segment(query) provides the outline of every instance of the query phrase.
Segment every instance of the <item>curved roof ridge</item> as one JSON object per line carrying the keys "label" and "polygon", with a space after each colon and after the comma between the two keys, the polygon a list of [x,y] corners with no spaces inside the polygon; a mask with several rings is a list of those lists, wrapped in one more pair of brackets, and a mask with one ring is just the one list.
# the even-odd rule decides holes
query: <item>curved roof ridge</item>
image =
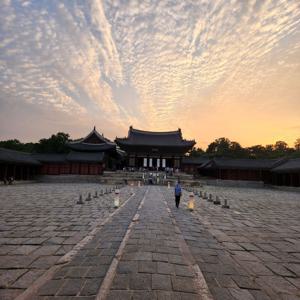
{"label": "curved roof ridge", "polygon": [[130,132],[140,133],[145,134],[162,135],[171,134],[178,134],[182,131],[179,129],[172,131],[151,131],[136,129],[132,127],[130,127]]}
{"label": "curved roof ridge", "polygon": [[92,135],[95,134],[99,139],[100,140],[104,143],[114,143],[112,142],[108,139],[106,138],[96,130],[96,127],[94,126],[93,130],[87,135],[85,137],[81,138],[68,142],[68,144],[75,144],[79,143],[90,144],[85,142],[83,142],[87,139]]}

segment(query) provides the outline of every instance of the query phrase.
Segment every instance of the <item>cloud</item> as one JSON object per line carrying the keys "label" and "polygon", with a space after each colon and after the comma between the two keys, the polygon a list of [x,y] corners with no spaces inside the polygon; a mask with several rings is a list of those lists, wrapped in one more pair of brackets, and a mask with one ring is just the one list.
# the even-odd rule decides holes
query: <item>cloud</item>
{"label": "cloud", "polygon": [[[209,1],[124,1],[118,0],[66,1],[52,2],[35,0],[18,3],[8,1],[0,13],[0,88],[2,97],[27,104],[48,107],[51,111],[64,112],[69,120],[74,116],[86,124],[97,121],[114,135],[125,133],[130,124],[150,130],[166,130],[181,127],[188,136],[198,138],[196,130],[199,126],[199,118],[209,124],[209,114],[221,120],[223,116],[220,107],[225,108],[229,119],[236,107],[243,114],[243,107],[252,106],[258,116],[262,110],[274,113],[278,119],[281,110],[294,121],[300,121],[295,112],[300,110],[299,98],[300,6],[297,0],[286,1],[272,0],[227,1],[223,0]],[[264,136],[276,134],[269,127]],[[213,129],[204,129],[212,134]]]}

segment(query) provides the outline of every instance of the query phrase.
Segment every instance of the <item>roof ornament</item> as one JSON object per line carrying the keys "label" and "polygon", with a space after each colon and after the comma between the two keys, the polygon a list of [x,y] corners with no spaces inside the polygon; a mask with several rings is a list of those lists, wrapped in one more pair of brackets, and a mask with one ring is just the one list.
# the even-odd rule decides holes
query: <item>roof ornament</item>
{"label": "roof ornament", "polygon": [[93,130],[96,131],[96,127],[95,125]]}

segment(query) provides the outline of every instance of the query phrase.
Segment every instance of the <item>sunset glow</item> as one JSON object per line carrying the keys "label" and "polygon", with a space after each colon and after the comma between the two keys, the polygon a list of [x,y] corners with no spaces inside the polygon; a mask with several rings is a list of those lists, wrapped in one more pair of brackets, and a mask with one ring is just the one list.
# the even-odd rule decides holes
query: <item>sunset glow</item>
{"label": "sunset glow", "polygon": [[181,128],[186,138],[196,140],[199,146],[205,148],[212,140],[223,136],[247,146],[258,144],[272,144],[279,140],[285,140],[291,147],[300,134],[300,2],[296,0],[204,1],[120,1],[54,1],[38,0],[26,1],[2,0],[0,14],[0,140],[15,138],[25,141],[36,141],[59,131],[68,132],[73,139],[83,136],[95,125],[100,132],[112,139],[126,135],[130,125],[136,128],[154,131],[166,131]]}

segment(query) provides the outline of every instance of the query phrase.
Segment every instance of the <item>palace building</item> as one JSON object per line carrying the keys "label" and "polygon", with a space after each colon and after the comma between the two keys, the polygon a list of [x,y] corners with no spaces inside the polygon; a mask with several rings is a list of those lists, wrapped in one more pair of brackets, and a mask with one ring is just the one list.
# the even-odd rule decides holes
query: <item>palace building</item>
{"label": "palace building", "polygon": [[195,146],[195,140],[187,140],[182,137],[182,133],[180,129],[174,131],[160,132],[143,131],[130,127],[126,138],[117,138],[112,142],[94,129],[84,138],[68,142],[66,153],[26,153],[8,149],[0,148],[0,180],[6,183],[12,180],[28,180],[35,179],[39,175],[102,175],[105,170],[115,170],[127,167],[135,169],[160,170],[172,168],[188,173],[193,174],[195,179],[237,180],[262,182],[266,184],[300,187],[300,158],[259,159],[221,158],[216,157],[210,158],[205,156],[199,157],[190,157],[185,154]]}
{"label": "palace building", "polygon": [[119,147],[127,153],[127,165],[134,168],[163,169],[167,167],[176,169],[181,167],[181,162],[185,154],[192,149],[196,142],[193,140],[187,140],[183,139],[181,129],[175,131],[163,132],[155,132],[138,130],[130,126],[127,137],[123,138],[116,138],[115,142]]}
{"label": "palace building", "polygon": [[96,131],[96,127],[85,137],[68,143],[67,145],[70,150],[70,153],[49,153],[33,154],[33,157],[37,160],[42,163],[41,172],[42,175],[59,175],[63,174],[94,175],[101,175],[105,169],[112,169],[116,166],[119,154],[116,148],[116,144],[112,142]]}

